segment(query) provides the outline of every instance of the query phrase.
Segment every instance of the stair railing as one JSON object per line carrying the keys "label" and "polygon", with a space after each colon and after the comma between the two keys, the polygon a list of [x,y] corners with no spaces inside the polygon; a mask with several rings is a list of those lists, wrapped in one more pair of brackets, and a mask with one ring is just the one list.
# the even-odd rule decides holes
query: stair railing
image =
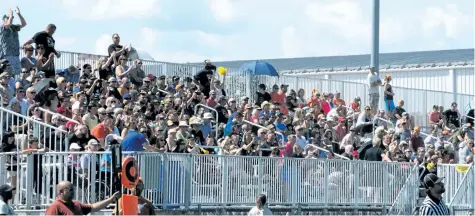
{"label": "stair railing", "polygon": [[[448,205],[449,210],[452,215],[458,215],[462,212],[462,215],[467,215],[475,210],[475,187],[473,179],[475,178],[475,171],[474,166],[473,162],[467,171],[462,180],[462,181],[456,191],[454,196],[451,201]],[[457,214],[454,212],[458,212]]]}
{"label": "stair railing", "polygon": [[419,181],[419,170],[417,165],[414,166],[410,174],[407,178],[404,185],[401,189],[396,198],[394,202],[386,214],[390,215],[411,215],[413,211],[417,204],[418,195]]}

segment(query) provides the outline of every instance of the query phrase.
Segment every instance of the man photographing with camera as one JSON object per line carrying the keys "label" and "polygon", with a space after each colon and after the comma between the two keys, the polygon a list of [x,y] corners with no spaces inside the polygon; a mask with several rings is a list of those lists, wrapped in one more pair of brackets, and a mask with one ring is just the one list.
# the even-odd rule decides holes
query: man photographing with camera
{"label": "man photographing with camera", "polygon": [[205,60],[204,63],[204,69],[202,69],[199,73],[194,76],[195,84],[199,86],[204,95],[205,95],[208,99],[211,88],[211,83],[214,78],[214,73],[216,70],[216,66],[213,65],[210,60]]}

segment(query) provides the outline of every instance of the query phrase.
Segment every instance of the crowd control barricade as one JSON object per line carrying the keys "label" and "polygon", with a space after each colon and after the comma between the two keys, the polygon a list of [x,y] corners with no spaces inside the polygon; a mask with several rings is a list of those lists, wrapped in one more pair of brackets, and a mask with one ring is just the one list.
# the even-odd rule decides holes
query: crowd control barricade
{"label": "crowd control barricade", "polygon": [[[142,195],[151,201],[155,206],[167,209],[227,206],[253,206],[257,195],[262,193],[267,195],[269,205],[289,205],[296,206],[300,204],[324,206],[330,208],[369,206],[382,206],[388,208],[393,204],[415,166],[410,163],[307,159],[272,157],[226,156],[218,155],[184,154],[146,152],[123,152],[123,156],[127,155],[135,157],[138,163],[140,176],[144,179],[145,188]],[[27,172],[25,184],[21,189],[26,191],[26,208],[34,207],[45,208],[53,202],[56,194],[56,185],[61,181],[67,180],[73,183],[75,190],[75,200],[92,203],[111,197],[112,173],[108,172],[106,165],[111,154],[108,150],[104,152],[59,152],[31,153],[27,155],[25,164],[21,165]]]}

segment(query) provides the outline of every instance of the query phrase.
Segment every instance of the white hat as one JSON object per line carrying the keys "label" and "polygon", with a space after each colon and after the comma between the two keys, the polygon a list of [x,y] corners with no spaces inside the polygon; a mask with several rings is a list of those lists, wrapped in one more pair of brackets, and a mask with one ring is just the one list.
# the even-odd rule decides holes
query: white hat
{"label": "white hat", "polygon": [[114,77],[110,77],[108,80],[108,82],[116,81],[118,80]]}
{"label": "white hat", "polygon": [[179,123],[179,127],[189,127],[189,125],[185,122],[187,121],[180,121]]}
{"label": "white hat", "polygon": [[77,143],[73,143],[71,144],[69,149],[72,150],[80,150],[81,148]]}
{"label": "white hat", "polygon": [[204,113],[204,115],[203,119],[213,119],[214,118],[212,114],[208,112],[206,113]]}
{"label": "white hat", "polygon": [[90,146],[95,145],[100,145],[100,144],[96,139],[92,139],[88,141],[88,145],[92,145]]}
{"label": "white hat", "polygon": [[194,118],[190,120],[190,125],[201,125],[202,123],[200,119],[198,118]]}

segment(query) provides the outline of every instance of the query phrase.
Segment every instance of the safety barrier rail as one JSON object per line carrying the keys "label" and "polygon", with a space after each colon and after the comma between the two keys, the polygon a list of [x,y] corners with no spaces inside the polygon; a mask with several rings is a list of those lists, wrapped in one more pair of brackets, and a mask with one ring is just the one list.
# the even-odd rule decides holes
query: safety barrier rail
{"label": "safety barrier rail", "polygon": [[215,128],[214,126],[215,134],[215,139],[217,140],[219,135],[218,130],[219,125],[218,118],[219,118],[218,111],[215,109],[209,106],[202,104],[196,104],[194,108],[194,110],[195,116],[198,112],[198,107],[200,107],[200,106],[206,109],[208,109],[214,112],[215,114]]}
{"label": "safety barrier rail", "polygon": [[[252,122],[247,120],[243,120],[244,123],[257,127],[261,129],[269,130],[271,130],[259,124],[255,123]],[[284,134],[280,132],[276,131],[273,132],[278,135],[279,135],[281,139],[281,144],[282,142],[281,146],[285,146],[285,143]]]}
{"label": "safety barrier rail", "polygon": [[60,120],[65,120],[70,121],[76,124],[80,124],[80,122],[71,118],[65,116],[59,113],[48,110],[41,107],[33,106],[29,106],[28,109],[27,113],[29,114],[30,113],[32,108],[35,108],[41,111],[42,112],[50,114],[53,116],[56,115],[60,117],[62,119]]}
{"label": "safety barrier rail", "polygon": [[[391,206],[415,165],[410,163],[389,163],[362,161],[328,160],[287,158],[229,156],[135,152],[123,152],[137,159],[140,172],[145,184],[144,197],[152,201],[154,205],[168,209],[181,207],[185,208],[233,205],[254,205],[256,194],[267,193],[269,205],[294,205],[300,204],[325,206],[329,208],[342,205],[361,206]],[[25,170],[23,177],[27,183],[18,189],[30,192],[25,196],[26,204],[19,204],[16,208],[25,207],[29,209],[36,207],[45,208],[52,202],[56,192],[55,186],[59,181],[68,180],[72,182],[76,191],[75,196],[77,200],[92,203],[112,195],[112,174],[106,167],[111,152],[104,152],[59,152],[31,153],[26,156],[26,164],[21,164],[19,170]],[[27,170],[37,170],[35,173]]]}
{"label": "safety barrier rail", "polygon": [[[375,125],[377,125],[378,121],[381,121],[392,126],[390,127],[394,129],[395,127],[394,123],[388,120],[384,119],[380,117],[374,117],[373,122],[373,130],[375,129]],[[389,129],[390,128],[384,127],[385,129]],[[380,126],[379,124],[378,126]]]}
{"label": "safety barrier rail", "polygon": [[419,176],[419,170],[416,165],[412,170],[403,187],[399,192],[394,202],[391,207],[388,211],[388,215],[411,215],[416,207],[419,194],[419,183],[420,185]]}
{"label": "safety barrier rail", "polygon": [[[443,199],[446,204],[451,203],[455,196],[458,188],[463,182],[463,179],[465,175],[468,171],[470,167],[470,165],[466,164],[438,164],[437,167],[437,175],[443,177],[445,177],[444,182],[445,188],[445,192],[443,196]],[[472,186],[474,181],[474,180],[473,178],[469,179],[468,180],[472,182]],[[473,173],[473,168],[472,171]]]}
{"label": "safety barrier rail", "polygon": [[69,138],[67,135],[68,131],[63,128],[53,126],[37,120],[31,118],[23,115],[19,113],[16,113],[3,107],[0,107],[0,120],[2,121],[2,125],[0,128],[1,134],[5,134],[6,131],[12,131],[17,139],[20,139],[20,145],[17,146],[18,149],[24,149],[28,148],[27,143],[28,138],[31,136],[38,138],[41,145],[46,148],[56,151],[65,151],[69,149]]}
{"label": "safety barrier rail", "polygon": [[475,174],[474,165],[472,164],[468,169],[461,181],[461,183],[458,187],[451,201],[448,205],[448,207],[453,216],[457,212],[462,212],[469,213],[475,211],[475,185],[473,180],[475,179]]}

